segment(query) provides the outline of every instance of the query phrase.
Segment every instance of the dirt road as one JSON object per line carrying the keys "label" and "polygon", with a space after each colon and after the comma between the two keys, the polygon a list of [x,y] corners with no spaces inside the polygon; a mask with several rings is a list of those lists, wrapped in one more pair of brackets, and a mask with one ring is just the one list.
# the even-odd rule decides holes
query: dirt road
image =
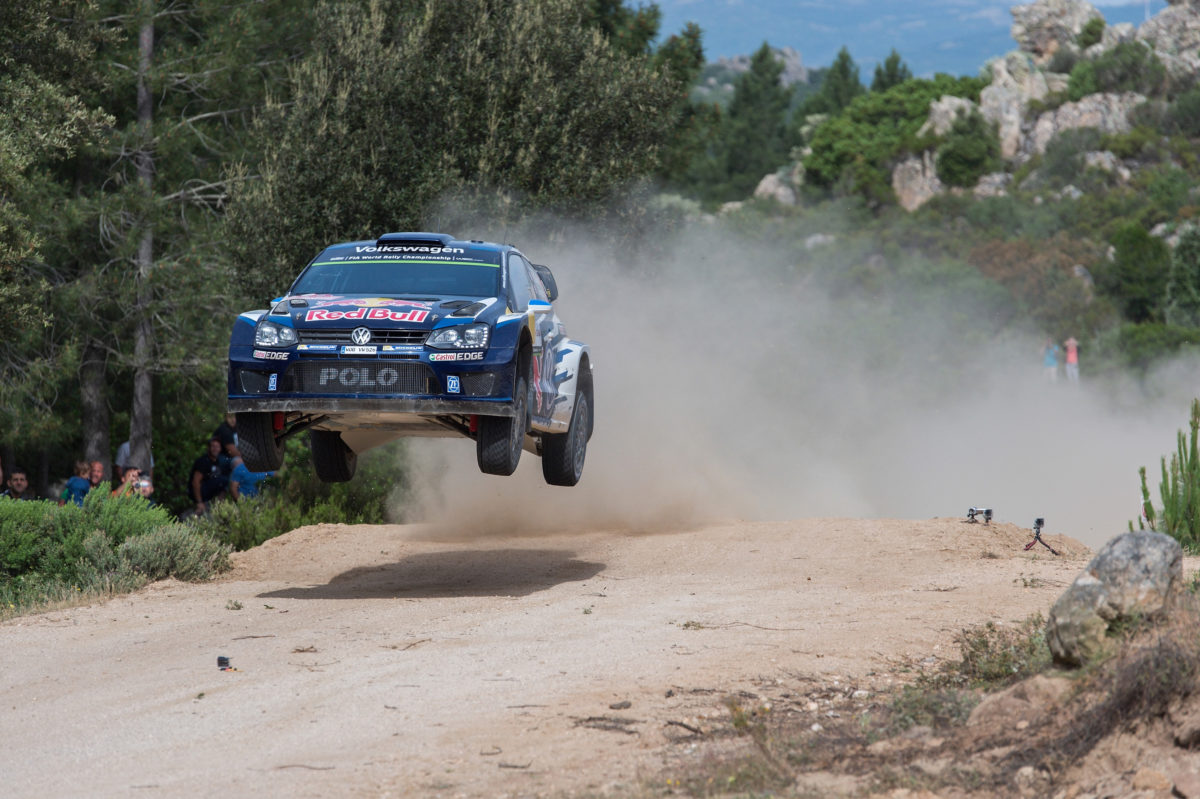
{"label": "dirt road", "polygon": [[[0,775],[6,796],[527,796],[616,791],[654,777],[668,760],[687,755],[689,735],[726,714],[721,697],[806,680],[899,680],[903,664],[954,657],[953,635],[964,626],[989,621],[1013,623],[1050,606],[1091,554],[1079,542],[1051,533],[1048,538],[1065,556],[1022,549],[1028,533],[1010,524],[968,524],[958,518],[918,521],[815,519],[774,523],[736,523],[665,534],[589,533],[450,543],[431,539],[421,526],[306,527],[236,557],[236,570],[214,584],[165,582],[111,602],[8,621],[1,626]],[[228,656],[235,670],[218,671],[217,656]]]}

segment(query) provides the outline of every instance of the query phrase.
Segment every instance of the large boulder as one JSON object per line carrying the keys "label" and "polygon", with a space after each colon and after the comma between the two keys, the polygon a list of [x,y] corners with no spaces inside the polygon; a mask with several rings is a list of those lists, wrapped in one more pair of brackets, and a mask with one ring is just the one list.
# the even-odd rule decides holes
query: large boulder
{"label": "large boulder", "polygon": [[931,102],[929,118],[918,131],[918,136],[924,136],[930,134],[937,136],[944,136],[949,132],[960,115],[968,116],[977,108],[971,100],[951,95],[945,95],[940,98]]}
{"label": "large boulder", "polygon": [[910,212],[916,210],[931,199],[944,191],[944,186],[937,175],[935,158],[931,152],[925,151],[920,157],[912,156],[896,166],[892,176],[892,188],[901,207]]}
{"label": "large boulder", "polygon": [[1013,18],[1011,33],[1021,50],[1031,54],[1038,65],[1046,65],[1059,50],[1079,51],[1076,40],[1086,24],[1093,18],[1103,18],[1102,14],[1090,3],[1085,0],[1037,0],[1031,4],[1014,6],[1011,10]]}
{"label": "large boulder", "polygon": [[754,191],[753,196],[759,199],[772,199],[782,205],[795,206],[797,201],[795,190],[778,174],[772,173],[763,177]]}
{"label": "large boulder", "polygon": [[1200,9],[1188,2],[1175,2],[1142,24],[1137,33],[1137,38],[1150,45],[1173,78],[1181,79],[1196,75],[1200,70]]}
{"label": "large boulder", "polygon": [[1100,551],[1052,607],[1046,629],[1047,643],[1056,662],[1070,666],[1079,666],[1104,650],[1108,631],[1120,623],[1158,616],[1167,610],[1182,585],[1182,550],[1178,541],[1162,533],[1151,531],[1138,531],[1124,534],[1113,539]]}
{"label": "large boulder", "polygon": [[1086,96],[1077,102],[1068,102],[1053,110],[1045,112],[1038,117],[1031,134],[1022,147],[1027,154],[1043,154],[1051,138],[1066,130],[1081,128],[1095,128],[1104,133],[1124,133],[1130,131],[1129,113],[1147,100],[1144,95],[1130,92],[1120,94],[1100,93]]}
{"label": "large boulder", "polygon": [[1046,74],[1036,68],[1030,55],[1022,52],[1012,52],[991,62],[992,79],[990,84],[982,90],[980,98],[980,110],[985,119],[997,126],[1000,142],[1001,156],[1012,159],[1020,150],[1022,142],[1022,128],[1027,107],[1030,101],[1044,99],[1051,90]]}

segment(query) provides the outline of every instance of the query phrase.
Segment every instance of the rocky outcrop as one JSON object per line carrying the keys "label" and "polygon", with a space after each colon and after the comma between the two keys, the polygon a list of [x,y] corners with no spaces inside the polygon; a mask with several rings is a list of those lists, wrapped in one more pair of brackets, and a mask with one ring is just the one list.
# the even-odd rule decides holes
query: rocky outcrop
{"label": "rocky outcrop", "polygon": [[1132,177],[1132,171],[1122,163],[1112,151],[1091,151],[1084,154],[1084,163],[1085,167],[1099,170],[1114,175],[1122,183],[1127,183]]}
{"label": "rocky outcrop", "polygon": [[1025,154],[1042,154],[1053,137],[1066,130],[1082,128],[1094,128],[1104,133],[1122,133],[1130,131],[1129,113],[1147,100],[1144,96],[1133,92],[1120,94],[1103,93],[1085,96],[1080,101],[1067,103],[1054,110],[1045,112],[1038,117],[1033,130],[1023,147]]}
{"label": "rocky outcrop", "polygon": [[796,205],[797,199],[795,190],[779,175],[772,173],[762,178],[755,190],[753,196],[758,199],[771,199],[783,205],[790,206]]}
{"label": "rocky outcrop", "polygon": [[[793,48],[786,46],[782,48],[771,48],[779,62],[783,65],[783,72],[780,77],[781,84],[786,86],[798,83],[808,83],[808,72],[802,61],[801,54]],[[739,55],[732,57],[723,57],[718,59],[716,64],[734,73],[743,73],[749,71],[752,55]]]}
{"label": "rocky outcrop", "polygon": [[1104,17],[1092,4],[1082,0],[1038,0],[1031,4],[1014,6],[1011,10],[1013,18],[1011,33],[1021,50],[1031,54],[1037,64],[1045,66],[1060,49],[1078,51],[1076,39],[1090,19]]}
{"label": "rocky outcrop", "polygon": [[914,156],[910,157],[896,166],[892,176],[892,188],[901,207],[910,212],[914,211],[944,190],[944,186],[938,177],[933,153],[926,151],[920,157]]}
{"label": "rocky outcrop", "polygon": [[955,121],[961,115],[968,115],[977,108],[974,103],[968,99],[949,95],[945,95],[930,103],[930,112],[928,120],[918,131],[917,135],[922,137],[931,134],[937,136],[944,136],[950,131]]}
{"label": "rocky outcrop", "polygon": [[1164,534],[1152,531],[1136,531],[1117,536],[1101,550],[1052,607],[1046,631],[1047,643],[1056,662],[1070,666],[1080,666],[1105,649],[1107,631],[1113,625],[1141,618],[1152,618],[1166,611],[1182,586],[1182,550],[1179,542]]}
{"label": "rocky outcrop", "polygon": [[1141,25],[1137,32],[1137,38],[1151,46],[1172,77],[1183,78],[1200,73],[1200,9],[1190,3],[1181,2],[1172,4]]}
{"label": "rocky outcrop", "polygon": [[1030,55],[1022,52],[1013,52],[991,63],[992,82],[981,91],[980,108],[985,119],[997,126],[1000,142],[1001,156],[1012,159],[1020,152],[1022,143],[1022,128],[1027,107],[1030,101],[1044,99],[1051,90],[1046,74],[1036,68]]}
{"label": "rocky outcrop", "polygon": [[1084,51],[1085,56],[1090,59],[1095,58],[1122,43],[1135,40],[1137,36],[1137,28],[1131,23],[1119,23],[1115,25],[1106,26],[1103,32],[1101,41]]}
{"label": "rocky outcrop", "polygon": [[1007,195],[1007,188],[1012,179],[1012,175],[1005,172],[998,172],[982,176],[973,190],[973,194],[977,198],[1002,197]]}

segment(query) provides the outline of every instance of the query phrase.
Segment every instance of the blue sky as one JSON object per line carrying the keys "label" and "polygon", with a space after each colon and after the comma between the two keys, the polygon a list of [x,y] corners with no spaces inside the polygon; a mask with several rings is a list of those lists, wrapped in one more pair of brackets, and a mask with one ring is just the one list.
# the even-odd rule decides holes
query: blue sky
{"label": "blue sky", "polygon": [[[1010,34],[1012,0],[761,0],[655,0],[663,13],[662,37],[681,30],[689,20],[698,23],[704,32],[705,53],[708,59],[754,52],[765,40],[775,47],[791,46],[800,52],[805,66],[828,66],[844,44],[860,67],[861,76],[868,84],[875,66],[895,47],[915,75],[928,76],[940,71],[958,75],[975,73],[990,58],[1016,48]],[[1152,16],[1167,5],[1163,0],[1091,0],[1111,24],[1122,22],[1140,23],[1147,12]]]}

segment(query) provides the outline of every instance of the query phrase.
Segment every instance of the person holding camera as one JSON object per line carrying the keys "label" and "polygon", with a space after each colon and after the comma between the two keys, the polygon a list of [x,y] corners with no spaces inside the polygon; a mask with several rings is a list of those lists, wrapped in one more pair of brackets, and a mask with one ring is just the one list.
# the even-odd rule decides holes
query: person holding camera
{"label": "person holding camera", "polygon": [[130,465],[126,468],[122,475],[122,484],[112,491],[112,497],[127,496],[141,496],[149,500],[153,490],[153,485],[148,476],[144,475],[139,467]]}

